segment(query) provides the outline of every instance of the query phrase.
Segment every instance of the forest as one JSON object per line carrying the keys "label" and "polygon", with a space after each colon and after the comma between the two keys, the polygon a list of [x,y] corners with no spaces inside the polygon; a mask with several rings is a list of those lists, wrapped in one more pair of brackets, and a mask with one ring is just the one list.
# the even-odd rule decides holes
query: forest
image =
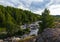
{"label": "forest", "polygon": [[[24,24],[30,24],[36,21],[39,21],[40,20],[40,15],[33,13],[31,11],[28,11],[28,10],[18,9],[18,8],[14,8],[14,7],[7,6],[5,7],[5,6],[0,5],[0,32],[7,32],[7,35],[11,36],[11,35],[15,35],[17,31],[18,32],[19,30],[20,36],[22,34],[22,32],[24,33],[24,30],[21,30],[21,28],[20,27],[21,25],[24,25]],[[0,35],[4,35],[0,33]],[[2,36],[0,36],[0,39]],[[6,33],[4,34],[5,35]],[[27,30],[28,31],[28,30]]]}
{"label": "forest", "polygon": [[[10,6],[2,6],[2,5],[0,5],[0,38],[8,37],[8,36],[22,35],[29,32],[29,29],[25,29],[25,30],[23,30],[20,28],[20,26],[25,24],[30,24],[37,21],[40,21],[42,19],[43,21],[46,22],[46,20],[44,20],[44,19],[47,19],[48,21],[51,21],[47,17],[49,17],[50,18],[50,16],[48,14],[50,14],[48,13],[48,10],[46,10],[46,12],[44,14],[47,12],[48,13],[46,16],[46,18],[45,18],[45,15],[39,15],[39,14],[36,14],[32,12],[27,10],[19,9],[18,8],[10,7]],[[59,15],[56,15],[54,16],[54,15],[52,15],[55,18],[55,22],[59,22],[60,21],[60,16]],[[43,16],[44,17],[44,19],[40,17]],[[43,27],[44,23],[43,23],[42,27]],[[41,30],[41,27],[40,30]],[[51,23],[53,23],[51,22]],[[42,14],[43,14],[43,13]],[[52,21],[52,20],[51,20]],[[53,21],[54,22],[54,21]],[[48,23],[48,22],[47,22]],[[40,25],[41,26],[41,25]],[[50,25],[49,26],[50,26]],[[43,30],[43,29],[42,29]]]}

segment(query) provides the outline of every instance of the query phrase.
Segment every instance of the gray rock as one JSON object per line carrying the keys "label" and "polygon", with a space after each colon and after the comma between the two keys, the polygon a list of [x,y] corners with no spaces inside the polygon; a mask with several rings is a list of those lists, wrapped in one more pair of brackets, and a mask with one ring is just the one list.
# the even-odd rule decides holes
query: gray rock
{"label": "gray rock", "polygon": [[48,29],[44,29],[44,30],[40,36],[38,37],[36,42],[60,42],[60,28],[46,28]]}

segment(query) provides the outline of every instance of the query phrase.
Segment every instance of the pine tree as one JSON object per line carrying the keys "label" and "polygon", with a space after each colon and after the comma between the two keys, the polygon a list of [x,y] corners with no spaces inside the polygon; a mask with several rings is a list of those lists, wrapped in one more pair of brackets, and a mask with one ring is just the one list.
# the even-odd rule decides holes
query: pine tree
{"label": "pine tree", "polygon": [[49,28],[53,28],[54,26],[54,17],[50,15],[50,11],[47,9],[46,8],[42,14],[41,21],[39,24],[40,25],[39,32],[40,33],[42,33],[44,29]]}

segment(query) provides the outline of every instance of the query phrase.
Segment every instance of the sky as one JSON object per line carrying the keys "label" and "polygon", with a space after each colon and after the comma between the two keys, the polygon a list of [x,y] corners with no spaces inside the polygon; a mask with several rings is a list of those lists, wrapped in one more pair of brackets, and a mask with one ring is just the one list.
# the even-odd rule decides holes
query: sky
{"label": "sky", "polygon": [[24,10],[28,10],[33,12],[37,14],[41,14],[44,10],[46,8],[48,8],[50,10],[50,14],[53,15],[60,15],[60,0],[0,0],[0,5],[9,6],[10,6],[23,9]]}

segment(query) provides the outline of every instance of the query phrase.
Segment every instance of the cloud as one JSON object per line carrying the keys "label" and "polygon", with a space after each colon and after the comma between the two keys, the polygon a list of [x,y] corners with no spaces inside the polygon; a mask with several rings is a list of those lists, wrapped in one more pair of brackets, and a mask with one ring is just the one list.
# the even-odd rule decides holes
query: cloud
{"label": "cloud", "polygon": [[30,9],[25,7],[21,5],[20,5],[16,8],[19,8],[25,10],[30,10]]}
{"label": "cloud", "polygon": [[15,5],[19,5],[17,3],[17,1],[13,0],[15,1],[11,0],[0,0],[0,4],[6,6],[11,6],[15,7]]}
{"label": "cloud", "polygon": [[37,10],[40,8],[41,9],[47,8],[46,7],[46,6],[49,2],[50,4],[50,0],[45,0],[41,2],[32,2],[31,4],[32,8],[31,6],[30,9]]}
{"label": "cloud", "polygon": [[50,2],[45,5],[47,6],[43,7],[43,9],[36,10],[34,13],[36,13],[41,14],[45,8],[48,8],[50,10],[50,14],[53,15],[60,15],[60,0],[50,0]]}
{"label": "cloud", "polygon": [[39,2],[43,2],[45,0],[30,0],[32,1]]}
{"label": "cloud", "polygon": [[55,15],[60,15],[60,5],[51,5],[49,8],[49,9],[51,13],[52,16],[52,14]]}
{"label": "cloud", "polygon": [[42,9],[38,9],[37,11],[33,11],[33,13],[40,14],[41,15],[44,10],[45,9],[40,10]]}
{"label": "cloud", "polygon": [[24,9],[25,10],[29,10],[35,13],[40,14],[41,14],[44,9],[46,8],[50,9],[51,13],[51,14],[56,15],[60,13],[59,10],[60,12],[60,0],[0,0],[0,4],[6,6],[12,6],[18,8]]}
{"label": "cloud", "polygon": [[54,2],[52,3],[56,4],[60,4],[60,0],[53,0]]}

